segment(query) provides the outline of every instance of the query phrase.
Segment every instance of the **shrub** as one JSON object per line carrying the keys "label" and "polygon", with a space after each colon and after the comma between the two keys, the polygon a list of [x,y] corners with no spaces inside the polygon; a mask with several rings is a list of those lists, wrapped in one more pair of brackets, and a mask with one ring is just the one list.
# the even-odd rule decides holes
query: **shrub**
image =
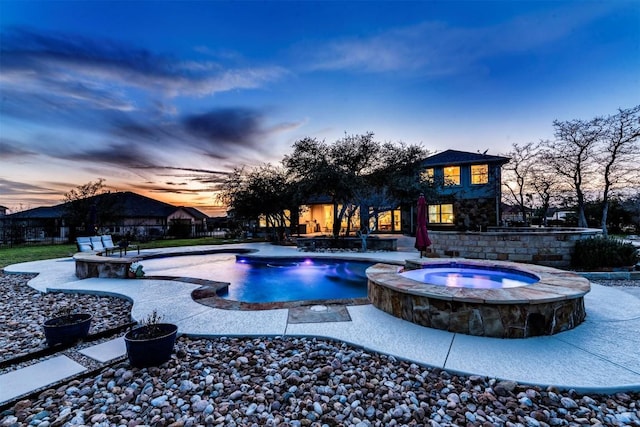
{"label": "shrub", "polygon": [[595,237],[593,238],[579,240],[576,242],[572,256],[572,267],[584,270],[595,270],[605,268],[611,268],[633,266],[638,262],[638,250],[630,243],[626,243],[621,240],[617,239],[602,237]]}

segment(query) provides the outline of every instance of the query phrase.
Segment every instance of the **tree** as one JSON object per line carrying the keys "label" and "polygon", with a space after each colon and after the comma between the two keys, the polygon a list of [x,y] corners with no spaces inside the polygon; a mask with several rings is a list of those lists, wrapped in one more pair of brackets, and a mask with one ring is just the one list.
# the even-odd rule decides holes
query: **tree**
{"label": "tree", "polygon": [[621,204],[622,209],[628,214],[629,218],[629,224],[622,224],[625,225],[629,225],[633,224],[635,227],[635,231],[640,230],[640,190],[636,189],[636,193],[633,195],[631,195],[624,199]]}
{"label": "tree", "polygon": [[290,219],[290,210],[296,206],[295,192],[284,168],[269,164],[265,164],[248,171],[244,168],[236,168],[222,184],[219,200],[229,207],[236,219],[247,220],[253,220],[264,215],[268,228],[274,229],[274,238],[282,241],[285,226]]}
{"label": "tree", "polygon": [[522,216],[522,223],[528,225],[529,221],[527,217],[527,202],[532,203],[532,194],[535,188],[533,181],[534,168],[539,161],[538,151],[539,146],[532,141],[521,146],[515,142],[512,146],[512,150],[503,156],[511,159],[503,168],[503,185],[506,189],[505,198],[513,202],[518,206]]}
{"label": "tree", "polygon": [[607,235],[607,219],[612,193],[623,187],[638,181],[638,165],[640,161],[640,105],[626,110],[619,109],[618,113],[607,118],[604,123],[604,131],[602,135],[602,149],[596,154],[604,183],[602,195],[602,204],[601,227],[605,236]]}
{"label": "tree", "polygon": [[559,196],[559,181],[555,173],[546,162],[541,161],[540,153],[538,153],[538,159],[531,171],[531,184],[537,204],[540,210],[541,222],[542,226],[547,226],[547,222],[548,212],[551,205],[551,201]]}
{"label": "tree", "polygon": [[70,234],[70,238],[75,238],[76,230],[77,227],[83,227],[85,236],[94,235],[99,224],[103,223],[113,215],[112,207],[102,202],[94,197],[99,195],[109,193],[103,178],[98,178],[95,182],[91,181],[85,184],[80,185],[64,194],[63,199],[65,206],[65,217],[69,222]]}
{"label": "tree", "polygon": [[364,184],[356,191],[355,195],[357,202],[360,206],[367,207],[369,211],[361,212],[361,217],[364,223],[371,217],[377,218],[378,214],[395,208],[404,203],[416,203],[418,193],[423,193],[429,198],[434,198],[435,187],[431,183],[423,181],[421,177],[422,168],[421,163],[430,153],[421,146],[412,144],[408,145],[401,142],[396,144],[388,142],[381,145],[376,168],[370,174],[365,177]]}
{"label": "tree", "polygon": [[[414,201],[420,192],[425,192],[429,189],[419,179],[420,163],[428,154],[425,149],[417,145],[381,143],[374,140],[374,134],[370,132],[362,135],[348,135],[330,145],[310,138],[306,138],[295,143],[293,154],[284,157],[283,163],[299,187],[299,200],[307,200],[313,196],[328,195],[331,199],[334,209],[333,235],[338,236],[343,219],[347,216],[347,235],[350,231],[351,217],[360,209],[361,228],[366,225],[370,216],[380,212],[396,208],[399,204],[408,200]],[[368,207],[364,212],[361,207]]]}
{"label": "tree", "polygon": [[605,123],[604,119],[597,117],[589,121],[580,120],[560,121],[553,121],[555,141],[546,141],[541,144],[546,150],[543,156],[543,161],[548,162],[555,172],[569,184],[575,194],[578,213],[578,227],[589,227],[585,215],[585,192],[588,188],[588,183],[595,183],[595,171],[596,167],[595,152],[597,145],[605,131]]}
{"label": "tree", "polygon": [[[281,227],[289,218],[285,214],[316,196],[329,196],[334,208],[333,235],[338,237],[343,219],[348,218],[346,233],[350,233],[351,218],[360,210],[361,225],[368,221],[369,214],[396,208],[401,203],[408,200],[415,201],[416,195],[427,190],[426,185],[419,180],[420,161],[428,154],[421,146],[375,142],[373,132],[362,135],[348,135],[332,144],[312,138],[305,138],[294,143],[292,154],[284,156],[281,167],[267,165],[251,170],[236,168],[220,187],[219,201],[229,207],[234,217],[247,219],[265,215],[268,223]],[[362,206],[371,208],[362,212]],[[358,231],[369,232],[359,227]]]}
{"label": "tree", "polygon": [[373,138],[373,133],[367,133],[363,135],[346,136],[331,145],[319,141],[314,138],[305,138],[296,142],[293,147],[293,154],[284,157],[283,164],[290,176],[297,184],[299,198],[306,199],[313,196],[326,195],[330,197],[334,208],[333,235],[337,237],[345,214],[354,200],[354,192],[363,185],[363,178],[375,169],[380,145]]}

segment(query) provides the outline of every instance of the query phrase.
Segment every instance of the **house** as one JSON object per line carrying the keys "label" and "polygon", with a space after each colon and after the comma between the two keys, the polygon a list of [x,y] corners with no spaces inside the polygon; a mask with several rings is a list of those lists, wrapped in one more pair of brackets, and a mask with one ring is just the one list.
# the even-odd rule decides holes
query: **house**
{"label": "house", "polygon": [[[426,158],[421,162],[422,176],[426,188],[432,189],[427,195],[429,228],[441,230],[486,230],[486,226],[496,226],[500,224],[501,186],[502,166],[511,159],[505,157],[452,150],[447,150]],[[369,216],[368,227],[375,232],[412,234],[415,230],[416,207],[414,202],[376,212]],[[334,216],[334,208],[328,196],[316,196],[300,209],[298,232],[303,233],[322,233],[327,234],[332,231]],[[346,215],[341,225],[341,231],[356,231],[361,227],[359,212],[354,212],[353,215]]]}
{"label": "house", "polygon": [[17,213],[0,216],[0,244],[7,243],[39,242],[46,241],[53,243],[60,243],[68,241],[68,229],[64,225],[64,210],[62,205],[50,207],[40,207],[23,211]]}
{"label": "house", "polygon": [[562,225],[566,223],[568,219],[575,219],[577,215],[575,210],[563,208],[552,207],[547,210],[546,218],[548,225]]}
{"label": "house", "polygon": [[479,231],[489,226],[496,226],[500,224],[501,188],[502,166],[511,159],[505,157],[452,150],[447,150],[426,158],[421,165],[424,169],[423,179],[428,182],[434,190],[427,199],[428,207],[428,221],[430,229],[447,230],[475,230]]}
{"label": "house", "polygon": [[[524,225],[521,207],[517,205],[513,205],[502,203],[501,206],[501,213],[502,225],[509,226],[515,226]],[[524,210],[526,215],[526,224],[531,224],[534,222],[534,218],[535,210],[531,208],[525,206]]]}
{"label": "house", "polygon": [[193,207],[179,207],[131,192],[115,192],[102,194],[81,200],[82,206],[72,207],[69,202],[50,207],[40,207],[0,217],[0,240],[7,242],[42,241],[60,242],[67,241],[78,235],[99,233],[130,237],[137,240],[169,236],[195,236],[207,230],[206,224],[208,216]]}

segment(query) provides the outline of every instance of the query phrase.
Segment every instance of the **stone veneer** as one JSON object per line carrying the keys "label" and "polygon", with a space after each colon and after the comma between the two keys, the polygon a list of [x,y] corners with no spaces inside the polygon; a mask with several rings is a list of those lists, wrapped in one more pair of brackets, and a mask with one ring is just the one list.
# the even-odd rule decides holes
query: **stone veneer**
{"label": "stone veneer", "polygon": [[403,268],[394,265],[377,264],[367,269],[369,299],[374,306],[397,317],[423,326],[471,335],[507,338],[521,338],[543,335],[550,335],[574,328],[584,320],[586,315],[583,298],[590,290],[590,283],[587,279],[572,273],[544,266],[495,261],[484,261],[464,259],[422,259],[416,260],[406,260],[406,269],[422,268],[427,265],[448,265],[454,263],[520,270],[537,276],[541,279],[536,283],[522,287],[499,289],[452,288],[427,284],[406,278],[398,274]]}
{"label": "stone veneer", "polygon": [[107,278],[127,278],[129,269],[132,263],[138,261],[140,257],[132,257],[126,256],[117,258],[104,256],[94,253],[76,253],[73,257],[75,261],[76,275],[79,279],[83,279],[92,277]]}
{"label": "stone veneer", "polygon": [[429,236],[433,244],[427,251],[429,257],[457,257],[529,263],[561,268],[569,267],[571,262],[571,255],[577,240],[591,237],[602,234],[601,229],[563,228],[506,228],[502,229],[491,229],[485,232],[469,232],[429,231]]}

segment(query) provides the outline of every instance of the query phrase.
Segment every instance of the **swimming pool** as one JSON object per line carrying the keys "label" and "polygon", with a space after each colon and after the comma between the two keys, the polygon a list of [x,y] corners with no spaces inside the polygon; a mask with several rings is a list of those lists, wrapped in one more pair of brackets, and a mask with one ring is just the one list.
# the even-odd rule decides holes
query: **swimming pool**
{"label": "swimming pool", "polygon": [[227,299],[246,302],[277,302],[307,300],[321,300],[359,298],[367,296],[367,279],[365,271],[373,263],[367,262],[334,260],[330,259],[250,259],[239,256],[234,267],[237,273],[225,292],[219,293],[220,297]]}
{"label": "swimming pool", "polygon": [[373,262],[319,258],[315,259],[305,257],[285,258],[261,258],[227,253],[178,257],[169,259],[163,257],[162,261],[150,259],[144,261],[144,268],[148,275],[165,275],[191,277],[229,283],[228,287],[224,287],[216,292],[219,297],[228,300],[252,303],[341,300],[367,297],[367,279],[365,271]]}

